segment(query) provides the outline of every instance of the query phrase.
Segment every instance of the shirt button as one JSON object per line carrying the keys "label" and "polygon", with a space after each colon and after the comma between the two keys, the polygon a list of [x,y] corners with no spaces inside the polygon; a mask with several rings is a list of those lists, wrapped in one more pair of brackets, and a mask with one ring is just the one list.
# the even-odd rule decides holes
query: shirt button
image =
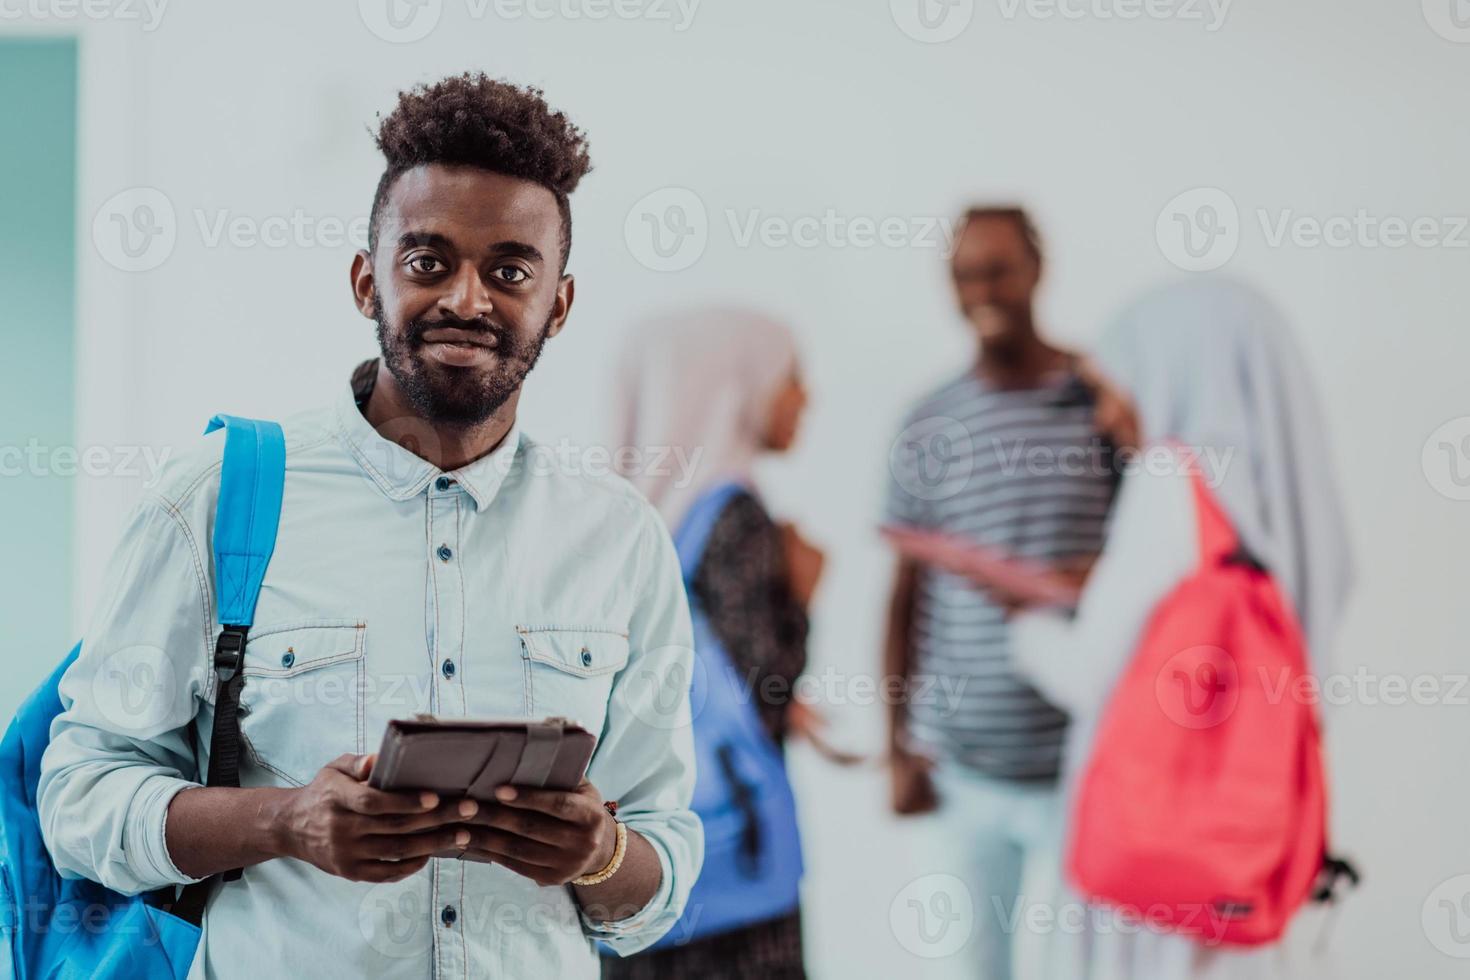
{"label": "shirt button", "polygon": [[585,646],[581,651],[581,661],[584,666],[590,666],[593,661],[593,657],[590,651]]}
{"label": "shirt button", "polygon": [[446,491],[452,486],[454,482],[451,478],[444,476],[440,476],[435,482],[436,489],[440,491]]}
{"label": "shirt button", "polygon": [[441,670],[445,678],[452,678],[454,675],[456,670],[454,662],[450,659],[445,659],[442,665]]}
{"label": "shirt button", "polygon": [[446,927],[453,925],[457,918],[457,913],[454,905],[446,905],[441,912],[441,920]]}
{"label": "shirt button", "polygon": [[443,561],[448,562],[452,557],[453,553],[449,546],[441,544],[437,551],[438,557]]}
{"label": "shirt button", "polygon": [[294,651],[289,650],[281,656],[281,665],[285,668],[290,668],[294,662]]}

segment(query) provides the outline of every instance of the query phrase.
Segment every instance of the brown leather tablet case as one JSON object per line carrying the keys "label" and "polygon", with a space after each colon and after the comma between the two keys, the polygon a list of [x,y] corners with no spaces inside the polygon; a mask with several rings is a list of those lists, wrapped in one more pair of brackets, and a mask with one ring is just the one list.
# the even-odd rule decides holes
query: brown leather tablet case
{"label": "brown leather tablet case", "polygon": [[577,724],[561,718],[533,719],[487,719],[441,718],[421,713],[413,718],[389,721],[368,784],[387,791],[431,790],[450,797],[463,796],[489,801],[495,788],[504,784],[566,790],[575,788],[582,779],[594,748],[595,737]]}
{"label": "brown leather tablet case", "polygon": [[[496,787],[506,784],[564,790],[573,789],[580,783],[593,752],[595,736],[567,719],[484,719],[442,718],[420,713],[413,718],[389,721],[368,784],[386,791],[432,790],[447,798],[466,797],[489,801]],[[435,856],[460,857],[458,850]]]}

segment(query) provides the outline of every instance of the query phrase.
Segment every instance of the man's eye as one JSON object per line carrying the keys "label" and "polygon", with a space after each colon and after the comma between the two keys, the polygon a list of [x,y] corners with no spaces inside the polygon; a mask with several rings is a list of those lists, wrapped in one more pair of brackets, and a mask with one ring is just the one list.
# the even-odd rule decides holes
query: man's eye
{"label": "man's eye", "polygon": [[503,266],[496,269],[495,274],[503,281],[509,283],[518,283],[526,280],[528,276],[524,269],[514,266]]}
{"label": "man's eye", "polygon": [[408,264],[413,271],[425,274],[430,274],[442,270],[442,265],[436,257],[429,255],[422,255],[411,258]]}

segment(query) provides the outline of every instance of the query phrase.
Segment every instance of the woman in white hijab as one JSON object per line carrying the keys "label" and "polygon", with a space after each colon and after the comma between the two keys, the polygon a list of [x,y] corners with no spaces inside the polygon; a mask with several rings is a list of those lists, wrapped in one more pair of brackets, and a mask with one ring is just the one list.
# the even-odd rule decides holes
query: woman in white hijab
{"label": "woman in white hijab", "polygon": [[755,312],[731,308],[701,308],[668,313],[635,324],[622,351],[616,399],[619,445],[637,450],[624,458],[635,461],[623,474],[659,509],[671,531],[676,531],[690,505],[711,488],[732,480],[754,488],[754,463],[763,452],[789,449],[805,401],[793,335],[783,323]]}
{"label": "woman in white hijab", "polygon": [[[1322,416],[1300,356],[1278,311],[1252,289],[1227,280],[1195,279],[1154,290],[1135,303],[1106,332],[1096,356],[1100,425],[1122,446],[1149,447],[1169,438],[1197,453],[1204,474],[1248,550],[1274,574],[1296,607],[1316,672],[1323,672],[1350,583],[1351,562],[1337,487],[1333,478]],[[1040,690],[1073,716],[1062,776],[1067,806],[1091,751],[1099,717],[1155,606],[1198,565],[1197,523],[1189,476],[1182,466],[1140,466],[1127,470],[1105,544],[1071,620],[1042,611],[1023,612],[1012,621],[1012,656]],[[1047,947],[1046,975],[1071,980],[1168,980],[1172,978],[1301,976],[1293,958],[1300,926],[1279,946],[1253,950],[1212,948],[1130,923],[1086,904],[1064,887],[1057,903],[1059,930]]]}
{"label": "woman in white hijab", "polygon": [[[821,572],[823,556],[788,524],[778,524],[768,515],[754,482],[754,465],[761,453],[785,451],[792,445],[805,402],[794,340],[786,325],[757,313],[734,309],[694,309],[640,322],[629,337],[620,369],[617,405],[623,473],[655,504],[674,533],[704,495],[737,485],[720,509],[690,584],[691,593],[748,689],[762,692],[755,705],[764,728],[779,748],[790,734],[809,734],[816,717],[790,694],[806,664],[807,607]],[[671,980],[717,976],[803,977],[800,909],[786,915],[623,959],[605,958],[602,975],[617,980]]]}

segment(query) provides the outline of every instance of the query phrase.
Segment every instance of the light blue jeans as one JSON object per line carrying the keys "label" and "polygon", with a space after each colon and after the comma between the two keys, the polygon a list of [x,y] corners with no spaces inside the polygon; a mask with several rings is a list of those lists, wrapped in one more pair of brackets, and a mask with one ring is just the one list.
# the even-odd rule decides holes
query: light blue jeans
{"label": "light blue jeans", "polygon": [[956,948],[959,934],[942,946],[934,946],[925,965],[925,976],[980,978],[984,980],[1028,980],[1041,974],[1059,873],[1059,795],[1055,784],[1017,782],[988,777],[959,764],[941,762],[933,772],[940,808],[926,820],[920,851],[921,874],[952,882],[948,887],[969,892],[945,898],[937,909],[968,909],[968,914],[951,913],[959,930],[969,926],[968,938]]}

